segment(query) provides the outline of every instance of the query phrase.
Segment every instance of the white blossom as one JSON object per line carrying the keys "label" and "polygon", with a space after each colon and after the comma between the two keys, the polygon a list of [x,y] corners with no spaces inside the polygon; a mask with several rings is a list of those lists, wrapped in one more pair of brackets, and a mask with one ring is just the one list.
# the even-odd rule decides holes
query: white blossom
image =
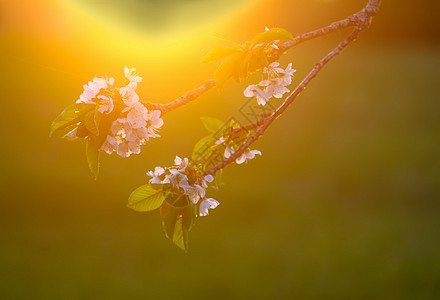
{"label": "white blossom", "polygon": [[283,85],[284,82],[282,78],[277,78],[272,80],[273,82],[273,84],[269,85],[265,88],[265,93],[266,95],[270,95],[276,98],[282,98],[284,94],[290,92],[290,90]]}
{"label": "white blossom", "polygon": [[110,154],[117,150],[117,139],[114,137],[110,135],[108,135],[104,143],[101,147],[101,150],[105,151],[108,154]]}
{"label": "white blossom", "polygon": [[137,83],[133,83],[131,81],[128,85],[119,89],[119,92],[124,102],[127,107],[131,107],[137,103],[139,102],[139,95],[136,93]]}
{"label": "white blossom", "polygon": [[216,200],[212,198],[206,198],[208,199],[204,199],[200,204],[199,211],[199,215],[201,216],[205,216],[209,215],[208,210],[211,209],[215,209],[220,203]]}
{"label": "white blossom", "polygon": [[225,138],[223,136],[219,138],[215,143],[216,145],[223,144],[225,142]]}
{"label": "white blossom", "polygon": [[292,83],[292,77],[296,70],[292,69],[292,62],[284,69],[280,68],[278,62],[273,62],[267,67],[263,68],[263,73],[267,74],[268,78],[259,82],[257,85],[252,84],[247,87],[244,91],[245,97],[256,97],[258,104],[263,106],[273,97],[278,98],[282,98],[285,93],[289,93],[291,91],[286,87]]}
{"label": "white blossom", "polygon": [[209,174],[205,176],[202,181],[202,185],[204,188],[208,188],[208,186],[207,182],[211,183],[212,181],[213,183],[214,177],[211,175]]}
{"label": "white blossom", "polygon": [[199,185],[197,184],[195,184],[192,186],[188,184],[187,186],[183,186],[185,193],[194,204],[197,204],[200,199],[205,197],[205,189]]}
{"label": "white blossom", "polygon": [[94,100],[97,96],[101,89],[107,89],[108,85],[113,85],[114,81],[113,77],[107,80],[103,78],[94,77],[93,80],[88,82],[88,84],[83,86],[84,90],[83,92],[80,96],[76,103],[82,103],[95,104]]}
{"label": "white blossom", "polygon": [[103,114],[108,114],[113,111],[114,106],[113,101],[114,100],[110,97],[104,96],[105,95],[100,95],[96,98],[99,99],[98,106],[98,111],[102,113]]}
{"label": "white blossom", "polygon": [[125,67],[124,70],[125,76],[129,81],[131,83],[137,83],[142,81],[142,77],[138,76],[135,72],[136,72],[136,68],[127,69],[129,68],[127,67]]}
{"label": "white blossom", "polygon": [[129,124],[130,124],[132,128],[137,128],[146,127],[147,123],[148,114],[148,110],[142,103],[138,102],[133,105],[133,106],[125,108],[122,112],[127,112],[127,120]]}
{"label": "white blossom", "polygon": [[149,136],[155,138],[159,137],[161,136],[157,134],[157,132],[161,126],[162,127],[164,123],[162,118],[160,118],[161,112],[160,110],[154,110],[149,112],[147,116],[148,132]]}
{"label": "white blossom", "polygon": [[155,167],[154,171],[148,171],[146,174],[152,178],[148,181],[152,184],[162,184],[171,183],[174,187],[175,190],[179,190],[182,194],[188,196],[188,199],[195,205],[199,204],[200,200],[203,200],[200,204],[200,215],[203,216],[208,215],[208,209],[212,209],[218,206],[219,202],[211,198],[205,198],[206,194],[206,190],[208,187],[208,183],[214,182],[214,177],[210,174],[204,176],[198,173],[194,174],[194,170],[192,166],[188,166],[189,162],[188,158],[183,158],[176,156],[174,160],[174,166],[169,168]]}
{"label": "white blossom", "polygon": [[280,64],[278,62],[274,62],[270,64],[269,65],[269,66],[264,68],[263,71],[263,73],[265,73],[269,75],[271,77],[276,77],[280,74],[284,74],[284,69],[278,67]]}
{"label": "white blossom", "polygon": [[259,105],[265,105],[267,101],[269,101],[270,96],[266,93],[266,91],[261,89],[256,85],[250,85],[245,89],[244,93],[245,97],[250,97],[250,98],[255,96]]}
{"label": "white blossom", "polygon": [[261,156],[262,155],[260,151],[258,150],[251,150],[247,149],[242,155],[236,159],[236,163],[239,164],[241,164],[245,162],[249,159],[254,159],[257,154]]}
{"label": "white blossom", "polygon": [[[246,149],[243,154],[237,158],[236,158],[235,162],[238,164],[242,164],[243,163],[249,159],[254,159],[256,154],[261,155],[262,155],[260,151],[258,150],[254,150]],[[232,146],[227,146],[225,149],[224,156],[225,158],[229,158],[235,151],[234,147]]]}
{"label": "white blossom", "polygon": [[[170,176],[169,174],[165,174],[166,170],[164,168],[160,167],[155,167],[154,173],[153,171],[151,171],[147,172],[147,175],[153,178],[148,182],[155,184],[163,184],[170,183]],[[162,178],[164,179],[160,179],[160,177]]]}
{"label": "white blossom", "polygon": [[178,171],[184,171],[188,165],[189,161],[188,158],[183,158],[183,159],[178,156],[176,156],[174,162],[175,166],[177,166],[179,168]]}

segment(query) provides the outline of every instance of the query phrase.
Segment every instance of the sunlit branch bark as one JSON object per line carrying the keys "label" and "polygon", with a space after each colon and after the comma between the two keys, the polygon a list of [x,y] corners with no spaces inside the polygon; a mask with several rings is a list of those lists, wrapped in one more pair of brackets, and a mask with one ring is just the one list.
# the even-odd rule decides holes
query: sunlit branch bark
{"label": "sunlit branch bark", "polygon": [[157,104],[146,102],[144,104],[148,109],[155,110],[160,110],[162,113],[162,115],[177,108],[195,100],[204,93],[214,87],[215,83],[214,78],[206,81],[203,85],[196,89],[192,90],[188,92],[184,95],[177,99],[167,104]]}
{"label": "sunlit branch bark", "polygon": [[381,1],[379,0],[370,0],[365,8],[361,11],[363,19],[358,22],[353,32],[319,62],[315,65],[313,69],[287,98],[273,114],[266,118],[264,122],[251,138],[234,153],[231,156],[212,168],[206,171],[205,174],[214,174],[219,170],[234,162],[239,157],[243,154],[245,150],[262,136],[267,129],[293,102],[297,97],[317,75],[328,62],[341,53],[344,48],[346,47],[360,35],[360,33],[367,29],[371,22],[371,18],[376,14]]}
{"label": "sunlit branch bark", "polygon": [[[323,36],[327,35],[333,32],[354,26],[358,28],[366,28],[370,23],[372,17],[377,13],[381,0],[370,0],[365,7],[359,12],[349,16],[345,19],[333,23],[327,26],[307,33],[301,34],[295,37],[294,41],[288,41],[278,46],[279,50],[273,53],[269,60],[272,62],[277,60],[287,51],[291,48],[303,42]],[[206,81],[203,85],[196,89],[190,91],[176,100],[166,104],[159,104],[147,102],[142,102],[148,109],[161,111],[162,115],[184,105],[196,100],[200,96],[214,87],[215,83],[214,78]]]}
{"label": "sunlit branch bark", "polygon": [[323,36],[324,36],[336,31],[355,26],[356,27],[361,27],[368,26],[370,22],[372,17],[377,14],[378,10],[381,0],[370,0],[364,8],[360,11],[354,14],[349,16],[345,19],[335,22],[327,26],[307,33],[301,34],[295,37],[294,41],[289,41],[282,44],[278,46],[279,50],[274,53],[274,60],[277,60],[284,52],[297,45],[303,42]]}

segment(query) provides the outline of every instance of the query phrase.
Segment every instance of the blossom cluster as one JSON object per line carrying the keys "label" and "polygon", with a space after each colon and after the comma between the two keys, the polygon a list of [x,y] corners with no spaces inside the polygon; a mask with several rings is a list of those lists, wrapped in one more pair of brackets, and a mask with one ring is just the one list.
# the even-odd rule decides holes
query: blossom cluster
{"label": "blossom cluster", "polygon": [[285,68],[287,69],[279,68],[279,62],[272,62],[269,66],[264,68],[263,73],[267,75],[268,79],[263,80],[256,84],[249,85],[244,91],[244,96],[252,98],[252,97],[256,97],[258,104],[263,106],[269,101],[271,97],[280,98],[286,93],[291,91],[286,87],[292,83],[292,77],[296,70],[292,68],[292,62]]}
{"label": "blossom cluster", "polygon": [[[229,158],[234,152],[238,150],[239,146],[233,143],[228,143],[226,139],[223,136],[214,143],[217,145],[221,145],[221,144],[225,146],[224,154],[223,154],[225,158]],[[261,151],[257,150],[252,150],[248,148],[243,153],[243,154],[238,157],[235,161],[237,164],[241,164],[245,162],[249,159],[254,159],[256,155],[262,155]]]}
{"label": "blossom cluster", "polygon": [[113,112],[117,104],[121,106],[117,116],[113,122],[105,141],[101,147],[102,150],[109,154],[115,152],[123,157],[128,157],[133,153],[140,154],[140,146],[150,139],[160,137],[157,133],[158,129],[163,125],[163,121],[160,117],[162,111],[156,110],[149,111],[139,100],[139,96],[136,92],[137,85],[143,79],[135,73],[137,69],[125,67],[124,69],[125,77],[128,81],[127,85],[118,89],[113,87],[114,82],[113,78],[95,78],[86,85],[84,85],[84,90],[77,101],[77,103],[87,103],[97,105],[97,110],[103,114],[109,114]]}
{"label": "blossom cluster", "polygon": [[151,177],[149,182],[152,184],[172,184],[174,189],[189,197],[192,203],[196,205],[200,202],[198,216],[204,216],[208,215],[208,209],[215,209],[219,204],[219,202],[212,198],[206,198],[206,190],[208,187],[208,183],[212,183],[215,178],[211,175],[202,176],[195,170],[188,165],[188,158],[181,158],[177,155],[175,158],[173,167],[155,167],[154,171],[147,172],[147,175]]}

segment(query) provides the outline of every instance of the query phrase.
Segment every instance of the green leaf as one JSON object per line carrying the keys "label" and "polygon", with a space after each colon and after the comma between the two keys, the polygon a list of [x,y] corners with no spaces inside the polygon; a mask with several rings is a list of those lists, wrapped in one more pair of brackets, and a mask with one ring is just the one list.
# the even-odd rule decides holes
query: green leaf
{"label": "green leaf", "polygon": [[82,116],[94,108],[95,106],[94,104],[76,103],[69,106],[52,122],[50,130],[50,136],[52,136],[55,132],[60,131],[72,125],[79,123],[81,120]]}
{"label": "green leaf", "polygon": [[194,160],[198,160],[200,158],[204,158],[209,157],[212,150],[210,149],[213,144],[214,146],[215,141],[216,141],[213,135],[209,135],[199,140],[194,147],[193,150],[191,158]]}
{"label": "green leaf", "polygon": [[214,177],[215,177],[215,181],[214,181],[216,185],[217,188],[219,188],[219,187],[224,185],[225,184],[223,180],[223,169],[219,169],[221,170],[217,171]]}
{"label": "green leaf", "polygon": [[143,212],[151,211],[156,209],[160,207],[164,201],[168,191],[164,191],[161,186],[161,189],[154,188],[151,184],[147,184],[138,188],[132,192],[128,200],[127,206],[132,209],[136,211]]}
{"label": "green leaf", "polygon": [[188,251],[188,230],[184,228],[183,223],[183,217],[178,217],[176,221],[173,239],[173,243],[186,252]]}
{"label": "green leaf", "polygon": [[294,38],[292,34],[286,30],[281,28],[273,28],[269,30],[258,34],[253,38],[252,43],[254,45],[255,45],[263,43],[270,43],[274,41],[275,40],[294,40]]}
{"label": "green leaf", "polygon": [[99,134],[99,131],[96,118],[97,114],[96,113],[97,110],[91,110],[84,115],[83,123],[90,132],[96,136],[100,135]]}
{"label": "green leaf", "polygon": [[122,109],[119,105],[115,105],[115,106],[112,112],[108,114],[102,114],[98,112],[96,112],[95,116],[95,120],[97,120],[98,126],[98,130],[99,134],[97,137],[97,144],[98,148],[100,148],[106,140],[109,132],[110,132],[113,123],[118,117]]}
{"label": "green leaf", "polygon": [[89,131],[83,123],[80,123],[77,128],[77,136],[80,138],[87,138],[85,137],[89,136],[90,132]]}
{"label": "green leaf", "polygon": [[78,126],[78,124],[74,123],[62,129],[58,130],[52,134],[52,137],[58,137],[70,139],[72,140],[76,138],[69,138],[65,136],[67,134],[71,132],[77,128]]}
{"label": "green leaf", "polygon": [[236,53],[226,58],[219,66],[214,75],[214,80],[215,78],[216,85],[218,88],[222,88],[227,79],[228,79],[233,75],[236,68],[242,58],[242,54],[241,56],[240,53]]}
{"label": "green leaf", "polygon": [[87,138],[86,151],[87,159],[89,167],[89,168],[94,175],[95,180],[96,180],[99,172],[99,147],[97,146],[95,137],[90,136]]}
{"label": "green leaf", "polygon": [[208,117],[206,116],[200,118],[202,122],[205,127],[209,132],[214,133],[218,132],[224,125],[224,122],[218,119],[212,117]]}
{"label": "green leaf", "polygon": [[219,59],[233,54],[242,51],[237,47],[238,48],[224,47],[220,47],[213,49],[209,52],[202,58],[202,62],[204,63]]}
{"label": "green leaf", "polygon": [[248,54],[247,54],[241,62],[239,68],[237,68],[235,76],[238,80],[239,82],[243,82],[247,77],[248,76],[250,63],[252,56]]}
{"label": "green leaf", "polygon": [[162,226],[164,234],[176,245],[185,251],[188,251],[188,233],[192,227],[195,221],[195,216],[194,212],[195,206],[186,195],[175,193],[170,193],[160,208],[162,221]]}

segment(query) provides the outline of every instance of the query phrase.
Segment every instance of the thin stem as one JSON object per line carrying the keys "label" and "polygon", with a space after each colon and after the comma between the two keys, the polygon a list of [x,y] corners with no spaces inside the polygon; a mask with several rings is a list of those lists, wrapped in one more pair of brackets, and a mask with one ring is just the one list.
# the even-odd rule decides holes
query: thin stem
{"label": "thin stem", "polygon": [[[365,29],[369,26],[372,17],[377,14],[381,0],[369,0],[365,8],[358,12],[342,20],[333,23],[325,27],[306,33],[296,36],[293,41],[289,41],[279,45],[277,51],[273,53],[269,59],[270,63],[277,60],[287,51],[293,47],[303,42],[323,36],[327,35],[333,32],[354,26]],[[176,100],[166,104],[159,104],[147,102],[142,102],[148,109],[155,110],[160,110],[164,114],[189,103],[195,100],[206,92],[215,87],[215,83],[214,78],[206,81],[203,85],[196,89],[190,91]]]}

